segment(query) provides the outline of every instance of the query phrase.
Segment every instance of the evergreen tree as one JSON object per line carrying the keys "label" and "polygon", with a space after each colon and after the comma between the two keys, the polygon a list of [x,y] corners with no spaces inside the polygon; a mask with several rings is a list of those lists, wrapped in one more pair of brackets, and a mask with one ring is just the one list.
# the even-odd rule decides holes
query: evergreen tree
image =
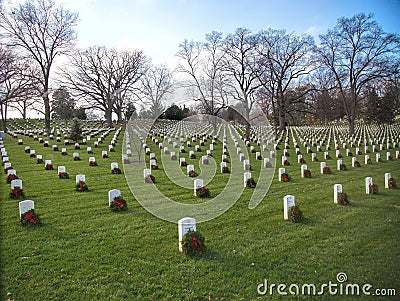
{"label": "evergreen tree", "polygon": [[76,118],[74,118],[74,122],[72,126],[70,137],[70,139],[76,142],[81,139],[82,139],[82,132],[80,124],[78,119]]}

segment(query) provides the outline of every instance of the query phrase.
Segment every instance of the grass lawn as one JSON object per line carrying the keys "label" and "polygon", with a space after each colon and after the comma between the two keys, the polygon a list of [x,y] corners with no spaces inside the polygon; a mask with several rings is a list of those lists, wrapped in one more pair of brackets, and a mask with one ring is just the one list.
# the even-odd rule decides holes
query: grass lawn
{"label": "grass lawn", "polygon": [[[178,252],[178,234],[177,225],[157,218],[145,210],[132,196],[123,174],[111,174],[110,162],[118,162],[122,170],[121,154],[124,131],[119,136],[115,152],[109,153],[109,159],[101,158],[101,150],[107,150],[115,130],[96,148],[93,155],[88,155],[84,146],[79,151],[82,161],[73,161],[74,144],[67,146],[68,156],[61,155],[63,144],[50,141],[50,147],[46,148],[31,137],[19,135],[25,144],[18,145],[17,140],[7,136],[4,143],[11,162],[23,184],[26,199],[34,200],[36,209],[44,223],[37,227],[23,227],[19,224],[18,201],[9,198],[10,189],[4,173],[0,176],[0,239],[0,300],[259,300],[354,300],[356,296],[330,295],[327,287],[321,296],[291,296],[281,296],[275,288],[272,294],[259,295],[256,288],[267,279],[269,283],[291,285],[315,284],[318,291],[323,283],[339,283],[336,279],[338,272],[346,273],[348,280],[345,284],[372,284],[371,296],[361,296],[359,300],[396,300],[400,294],[400,189],[384,189],[384,174],[389,171],[400,185],[400,159],[388,162],[382,150],[382,162],[364,166],[363,156],[359,156],[360,168],[351,168],[351,157],[344,156],[343,161],[347,166],[348,171],[337,171],[334,150],[329,152],[333,159],[326,162],[333,172],[329,175],[320,175],[320,162],[311,162],[311,156],[301,144],[300,149],[312,174],[312,179],[300,178],[300,169],[291,138],[288,161],[292,164],[285,168],[292,180],[288,183],[278,182],[278,168],[266,198],[254,210],[247,209],[252,190],[246,189],[236,204],[224,214],[208,222],[198,224],[197,228],[206,238],[207,252],[201,256],[190,258]],[[153,171],[161,191],[180,202],[192,203],[198,201],[191,190],[170,186],[162,169]],[[283,220],[283,197],[288,194],[294,195],[306,219],[298,224]],[[130,209],[122,214],[109,211],[107,194],[110,189],[120,189]],[[349,207],[333,204],[333,186],[340,182],[350,201]],[[23,151],[27,144],[45,159],[52,159],[55,170],[49,171]],[[213,194],[221,192],[229,176],[218,172],[208,187]],[[89,192],[80,193],[75,191],[75,174],[85,174]],[[365,195],[365,176],[371,176],[379,188],[379,194]],[[377,288],[396,289],[397,297],[382,297],[372,296]],[[59,180],[56,168],[65,165],[71,179]],[[219,140],[213,153],[219,167],[223,147]],[[251,156],[251,163],[255,177],[261,163]],[[99,166],[91,167],[87,159],[94,155]],[[159,157],[160,151],[150,140],[148,144]],[[51,148],[51,144],[58,144],[60,151],[55,153]],[[323,161],[323,152],[317,152],[318,161]],[[276,162],[280,168],[281,149]],[[193,160],[196,170],[199,163]]]}

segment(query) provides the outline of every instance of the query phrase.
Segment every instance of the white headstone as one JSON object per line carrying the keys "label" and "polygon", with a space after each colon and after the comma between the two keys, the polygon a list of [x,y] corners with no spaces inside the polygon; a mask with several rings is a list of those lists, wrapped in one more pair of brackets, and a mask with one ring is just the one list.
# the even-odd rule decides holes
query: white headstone
{"label": "white headstone", "polygon": [[147,169],[147,168],[143,170],[144,179],[145,178],[147,178],[150,174],[151,176],[151,169]]}
{"label": "white headstone", "polygon": [[115,169],[113,168],[118,168],[118,163],[116,162],[112,162],[111,165],[111,170]]}
{"label": "white headstone", "polygon": [[109,205],[110,207],[113,202],[114,202],[114,198],[119,197],[117,196],[121,196],[121,194],[120,190],[114,189],[113,190],[109,190],[108,195],[109,201]]}
{"label": "white headstone", "polygon": [[307,171],[307,165],[303,164],[302,166],[301,164],[301,177],[304,178],[305,177],[304,172],[306,169]]}
{"label": "white headstone", "polygon": [[287,157],[286,156],[282,156],[282,162],[281,162],[283,166],[284,164],[284,163],[287,159]]}
{"label": "white headstone", "polygon": [[355,167],[356,161],[357,163],[357,158],[356,157],[352,157],[352,167]]}
{"label": "white headstone", "polygon": [[45,160],[45,166],[53,164],[52,163],[52,161],[50,160]]}
{"label": "white headstone", "polygon": [[247,185],[247,182],[252,176],[250,172],[245,172],[244,175],[244,187],[248,186]]}
{"label": "white headstone", "polygon": [[187,167],[187,173],[189,174],[190,171],[194,171],[194,165],[188,164],[190,165],[185,166]]}
{"label": "white headstone", "polygon": [[389,186],[389,181],[391,178],[391,173],[385,173],[385,188],[387,188],[388,190]]}
{"label": "white headstone", "polygon": [[201,159],[202,164],[208,164],[208,156],[202,156],[202,161]]}
{"label": "white headstone", "polygon": [[22,189],[22,180],[20,179],[14,179],[16,180],[12,180],[11,183],[11,189],[15,189],[13,188],[18,187],[21,189]]}
{"label": "white headstone", "polygon": [[88,148],[87,146],[87,150],[88,154],[90,152],[92,152],[92,148],[89,146]]}
{"label": "white headstone", "polygon": [[89,162],[95,162],[96,161],[95,157],[89,157]]}
{"label": "white headstone", "polygon": [[390,159],[391,154],[392,153],[388,152],[386,154],[386,160],[389,161]]}
{"label": "white headstone", "polygon": [[270,160],[269,158],[264,158],[264,167],[267,167],[268,164],[269,166]]}
{"label": "white headstone", "polygon": [[209,150],[212,151],[214,150],[214,145],[212,144],[209,145]]}
{"label": "white headstone", "polygon": [[31,200],[25,200],[20,202],[19,203],[19,213],[20,217],[25,213],[32,209],[34,209],[34,202]]}
{"label": "white headstone", "polygon": [[78,152],[74,152],[73,154],[73,158],[78,157],[79,157],[79,153]]}
{"label": "white headstone", "polygon": [[240,161],[244,161],[245,160],[245,156],[244,153],[240,153],[239,157]]}
{"label": "white headstone", "polygon": [[335,204],[339,204],[339,193],[342,193],[342,185],[340,184],[335,184],[334,187],[334,202]]}
{"label": "white headstone", "polygon": [[250,161],[248,159],[244,159],[246,160],[243,160],[243,169],[246,170],[250,170]]}
{"label": "white headstone", "polygon": [[367,194],[372,194],[373,192],[371,187],[373,184],[373,182],[372,177],[366,177],[365,181],[366,193]]}
{"label": "white headstone", "polygon": [[278,173],[279,171],[278,176],[279,181],[282,181],[282,179],[283,181],[282,176],[285,172],[285,168],[279,168]]}
{"label": "white headstone", "polygon": [[[301,154],[299,154],[298,157],[298,163],[301,163],[301,159],[303,158]],[[282,165],[283,165],[283,164],[282,163]]]}
{"label": "white headstone", "polygon": [[63,173],[67,172],[66,171],[66,170],[65,166],[58,166],[58,174]]}
{"label": "white headstone", "polygon": [[149,163],[151,165],[149,166],[155,165],[156,167],[157,163],[156,160],[152,159],[151,159]]}
{"label": "white headstone", "polygon": [[291,207],[295,206],[295,197],[292,195],[286,195],[284,198],[284,218],[285,220],[289,220],[289,211]]}
{"label": "white headstone", "polygon": [[16,170],[14,169],[9,169],[7,172],[7,176],[10,175],[16,175]]}
{"label": "white headstone", "polygon": [[182,240],[185,234],[190,231],[196,231],[196,221],[194,218],[186,217],[187,218],[183,218],[178,221],[178,227],[179,247],[179,251],[182,252],[183,252],[182,247]]}
{"label": "white headstone", "polygon": [[341,171],[339,170],[341,170],[342,163],[343,165],[342,160],[337,160],[337,170]]}
{"label": "white headstone", "polygon": [[35,150],[30,150],[30,155],[35,155]]}
{"label": "white headstone", "polygon": [[380,160],[380,156],[381,158],[380,153],[377,153],[376,156],[376,162],[379,162]]}
{"label": "white headstone", "polygon": [[82,182],[86,182],[85,179],[85,175],[81,174],[77,174],[79,175],[76,175],[76,182],[77,184],[82,181]]}
{"label": "white headstone", "polygon": [[221,173],[223,172],[223,168],[227,166],[227,163],[226,162],[222,162],[220,163]]}
{"label": "white headstone", "polygon": [[67,152],[67,149],[66,148],[62,148],[61,152],[62,151],[63,152]]}
{"label": "white headstone", "polygon": [[195,180],[194,181],[194,196],[198,195],[197,194],[197,190],[198,188],[202,188],[204,185],[204,181],[201,179],[197,179]]}

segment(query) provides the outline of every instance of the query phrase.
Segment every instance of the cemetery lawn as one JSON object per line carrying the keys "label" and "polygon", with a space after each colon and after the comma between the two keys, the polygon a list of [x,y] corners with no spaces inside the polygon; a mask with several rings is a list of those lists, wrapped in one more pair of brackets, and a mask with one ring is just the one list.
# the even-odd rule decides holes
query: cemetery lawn
{"label": "cemetery lawn", "polygon": [[[384,173],[390,172],[400,185],[400,159],[364,165],[363,156],[359,156],[362,167],[351,168],[351,157],[342,158],[349,170],[342,172],[336,171],[336,159],[326,161],[333,173],[329,175],[320,175],[318,162],[311,162],[311,155],[301,148],[312,175],[312,179],[302,179],[292,144],[289,159],[291,165],[285,168],[292,179],[289,183],[278,182],[279,156],[273,182],[265,199],[253,210],[247,209],[252,190],[246,189],[239,201],[228,211],[214,220],[196,225],[205,238],[208,251],[200,256],[189,258],[178,252],[178,232],[176,224],[162,221],[146,211],[133,197],[126,183],[124,174],[111,175],[110,162],[118,162],[122,170],[121,153],[123,130],[118,139],[115,153],[109,153],[110,159],[101,159],[101,150],[107,150],[113,133],[94,151],[98,166],[90,168],[85,146],[78,150],[83,161],[72,160],[73,144],[67,147],[68,157],[53,151],[47,148],[30,138],[23,135],[24,145],[17,145],[17,140],[7,136],[4,143],[13,166],[22,180],[26,199],[34,200],[36,209],[43,221],[42,226],[25,228],[19,224],[18,201],[9,199],[10,190],[4,172],[0,177],[0,236],[0,288],[1,300],[258,300],[354,300],[354,296],[331,296],[327,287],[321,296],[279,296],[275,286],[272,297],[269,293],[263,296],[257,293],[257,287],[267,279],[269,284],[297,284],[300,288],[304,284],[315,284],[319,292],[323,284],[337,283],[337,273],[346,273],[349,283],[360,285],[371,284],[373,288],[396,289],[397,299],[400,294],[400,189],[384,189]],[[283,220],[283,196],[293,194],[305,217],[303,223],[297,224]],[[130,209],[122,214],[109,211],[107,192],[119,188]],[[23,151],[27,144],[52,162],[56,170],[48,171]],[[333,204],[333,186],[339,182],[349,197],[350,206],[342,206]],[[81,193],[75,191],[75,174],[85,174],[89,192]],[[371,176],[380,189],[377,195],[365,195],[365,176]],[[179,190],[167,192],[183,202],[193,202],[192,190],[182,194]],[[225,179],[220,175],[210,185],[211,192],[215,194],[223,190]],[[62,180],[57,177],[58,165],[65,165],[70,179]],[[167,180],[162,170],[152,172],[162,187]],[[395,300],[396,298],[371,296],[363,296],[362,300]],[[261,161],[251,160],[254,176]],[[215,158],[221,158],[221,142],[217,143]],[[318,160],[323,161],[322,153],[318,153]],[[63,143],[57,143],[61,150]]]}

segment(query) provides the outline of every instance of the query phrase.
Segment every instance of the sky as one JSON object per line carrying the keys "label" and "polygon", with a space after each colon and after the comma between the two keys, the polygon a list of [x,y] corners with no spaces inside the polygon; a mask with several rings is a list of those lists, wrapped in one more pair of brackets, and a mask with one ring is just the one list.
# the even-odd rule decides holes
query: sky
{"label": "sky", "polygon": [[400,0],[259,0],[128,0],[64,0],[63,6],[79,14],[80,20],[77,26],[79,47],[102,46],[142,50],[147,57],[151,58],[154,64],[165,64],[169,67],[173,67],[176,63],[175,55],[179,49],[179,44],[185,40],[204,41],[205,34],[215,31],[221,32],[225,35],[234,32],[238,27],[250,29],[254,33],[266,28],[281,29],[299,34],[307,33],[313,36],[318,44],[318,35],[334,27],[339,17],[351,17],[358,13],[373,13],[375,19],[385,32],[395,32],[400,34]]}

